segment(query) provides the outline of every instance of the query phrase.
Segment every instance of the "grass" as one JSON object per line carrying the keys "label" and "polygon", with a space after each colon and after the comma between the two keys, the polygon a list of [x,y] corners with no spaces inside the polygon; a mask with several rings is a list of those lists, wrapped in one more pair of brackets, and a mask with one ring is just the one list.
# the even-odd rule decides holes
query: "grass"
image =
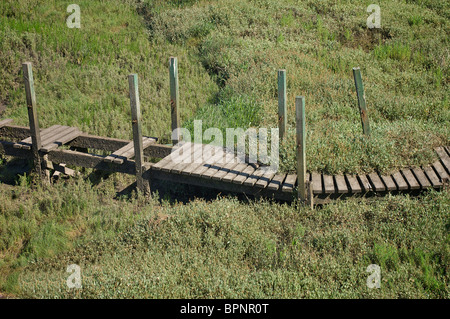
{"label": "grass", "polygon": [[[200,1],[179,6],[158,1],[147,1],[149,7],[161,13],[148,17],[153,37],[188,47],[197,54],[206,69],[222,90],[251,98],[261,109],[259,127],[277,127],[276,70],[282,68],[287,68],[288,86],[289,114],[294,115],[294,98],[297,94],[306,96],[308,132],[308,165],[311,170],[324,170],[330,173],[371,171],[376,170],[387,172],[402,166],[423,164],[434,159],[431,150],[438,144],[447,144],[449,139],[448,126],[441,126],[449,119],[448,88],[448,67],[445,62],[448,43],[448,21],[444,18],[446,9],[435,3],[418,4],[393,1],[382,4],[382,29],[370,31],[365,28],[365,7],[355,2],[271,1],[256,2],[248,1],[230,1],[225,4]],[[341,144],[348,144],[362,137],[351,70],[355,65],[362,68],[372,127],[379,131],[365,147],[355,148],[350,152],[334,148],[337,136]],[[421,144],[420,150],[408,149],[397,152],[403,141],[390,149],[392,130],[399,123],[416,133],[405,137],[407,143]],[[294,143],[288,143],[289,148],[283,151],[289,155],[282,168],[287,171],[294,171]],[[349,159],[346,167],[325,165],[322,160],[317,160],[318,156]],[[384,152],[376,152],[368,148],[375,144],[384,147]],[[367,152],[379,165],[365,162]],[[423,23],[414,22],[414,29],[410,25],[420,13]],[[288,123],[294,129],[294,117],[289,115]],[[239,115],[245,117],[244,110]]]}
{"label": "grass", "polygon": [[[241,202],[232,197],[220,197],[210,202],[199,199],[186,204],[161,204],[156,200],[148,202],[109,201],[112,182],[97,189],[86,187],[81,181],[70,181],[67,185],[58,184],[49,189],[31,189],[26,186],[20,186],[1,197],[11,196],[11,192],[19,192],[27,197],[11,199],[10,204],[2,203],[6,216],[8,233],[2,235],[2,240],[9,238],[13,242],[6,248],[13,249],[16,241],[27,241],[27,246],[18,254],[23,263],[17,263],[4,288],[25,297],[50,298],[196,298],[448,298],[449,192],[430,192],[417,199],[404,195],[365,200],[352,199],[344,202],[337,202],[316,210],[265,201],[253,201]],[[66,289],[66,267],[73,262],[81,267],[83,290]],[[365,271],[369,264],[378,264],[381,268],[381,289],[370,290],[365,286],[368,275]],[[4,209],[7,204],[16,207],[19,203],[23,207],[22,217],[17,216],[17,209]],[[20,224],[16,221],[20,219],[22,232],[8,226]],[[100,206],[86,204],[96,199],[102,202]],[[57,245],[65,246],[64,252]]]}
{"label": "grass", "polygon": [[[223,132],[227,127],[256,128],[277,127],[277,69],[287,69],[288,131],[280,151],[281,171],[295,170],[294,98],[298,95],[306,96],[308,170],[328,173],[387,172],[403,166],[423,165],[436,159],[434,147],[449,144],[450,128],[448,49],[449,3],[437,0],[381,1],[381,29],[366,29],[368,1],[304,1],[282,0],[177,1],[143,0],[79,1],[82,29],[70,29],[65,26],[67,0],[7,0],[0,2],[0,111],[20,125],[28,125],[20,63],[30,60],[33,64],[40,123],[44,128],[55,124],[73,125],[88,133],[120,138],[131,138],[127,75],[138,72],[144,136],[157,136],[164,142],[170,139],[168,58],[175,55],[179,60],[181,120],[192,134],[194,120],[203,120],[203,131],[215,126]],[[0,184],[0,292],[28,298],[126,298],[449,298],[449,191],[423,193],[419,198],[406,195],[339,201],[313,211],[302,207],[267,201],[242,201],[233,196],[177,202],[180,196],[190,196],[189,188],[170,184],[171,194],[146,199],[139,195],[111,200],[119,190],[133,181],[128,177],[117,174],[95,184],[87,176],[59,182],[49,187],[35,184],[22,165],[2,158],[1,181],[17,181],[15,186]],[[363,138],[351,68],[361,66],[372,131],[371,138]],[[82,266],[83,290],[66,289],[67,265],[74,263]],[[372,263],[381,266],[381,289],[368,290],[366,267]]]}

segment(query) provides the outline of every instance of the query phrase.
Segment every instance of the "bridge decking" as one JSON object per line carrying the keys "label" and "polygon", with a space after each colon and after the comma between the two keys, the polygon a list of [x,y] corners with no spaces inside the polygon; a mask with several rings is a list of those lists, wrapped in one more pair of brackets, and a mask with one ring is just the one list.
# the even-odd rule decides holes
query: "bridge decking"
{"label": "bridge decking", "polygon": [[[292,194],[297,186],[297,174],[281,173],[271,170],[269,166],[260,165],[255,163],[247,163],[238,157],[222,148],[189,143],[185,143],[176,151],[151,167],[152,175],[159,178],[193,184],[206,186],[210,185],[218,189],[233,190],[255,194],[262,190],[266,190],[265,195],[279,193]],[[429,188],[440,189],[449,178],[450,170],[450,147],[440,147],[436,149],[440,159],[431,165],[421,167],[407,168],[396,171],[391,174],[381,175],[376,173],[352,175],[348,174],[338,175],[329,175],[315,172],[307,173],[307,180],[313,183],[313,195],[350,195],[359,193],[378,192],[389,192],[423,190]],[[206,156],[194,149],[208,150],[208,146],[220,155],[216,155],[209,150]],[[249,192],[247,188],[255,188]],[[280,196],[286,198],[290,196]]]}
{"label": "bridge decking", "polygon": [[[351,175],[330,175],[314,172],[307,172],[306,159],[305,103],[303,95],[296,97],[295,104],[297,175],[278,172],[269,166],[258,163],[249,163],[245,156],[239,156],[221,147],[209,145],[178,142],[181,138],[175,129],[180,128],[179,111],[177,58],[171,57],[170,64],[172,139],[174,147],[158,145],[156,138],[143,137],[140,121],[141,116],[137,74],[130,74],[128,78],[133,140],[129,141],[85,134],[75,127],[56,125],[40,130],[39,125],[31,62],[22,63],[29,122],[29,128],[12,125],[12,119],[0,120],[0,155],[7,155],[33,159],[35,172],[43,179],[47,179],[49,169],[66,174],[74,174],[70,165],[135,175],[138,189],[148,194],[151,179],[161,179],[179,183],[202,186],[221,190],[280,199],[291,200],[297,197],[304,203],[312,205],[316,198],[323,200],[360,194],[409,191],[418,191],[430,188],[440,189],[448,183],[450,172],[450,150],[448,146],[436,148],[439,160],[423,167],[404,168],[386,175],[376,173]],[[354,68],[355,83],[357,87],[364,135],[369,136],[370,132],[361,78],[358,68]],[[286,97],[281,94],[285,91],[284,73],[280,72],[279,93],[279,119],[286,119]],[[162,159],[156,163],[144,162],[144,155]],[[280,132],[285,132],[286,121],[279,120]],[[89,150],[102,150],[104,155]]]}
{"label": "bridge decking", "polygon": [[[174,182],[214,188],[220,190],[287,200],[291,200],[295,197],[297,184],[297,175],[278,172],[260,163],[249,163],[245,156],[238,156],[224,148],[210,145],[181,142],[173,148],[156,144],[157,138],[142,137],[144,155],[155,156],[162,158],[158,163],[144,162],[145,178],[168,180]],[[56,125],[40,130],[42,143],[41,153],[49,155],[45,167],[65,173],[73,171],[67,165],[82,166],[134,174],[134,148],[133,141],[120,140],[90,136],[73,127]],[[307,172],[306,179],[312,183],[312,194],[318,198],[350,196],[359,194],[423,190],[428,188],[441,189],[450,177],[450,147],[439,147],[435,150],[440,158],[432,164],[421,167],[405,168],[383,176],[377,173],[350,175],[330,175],[314,172]],[[32,157],[29,128],[12,126],[10,119],[1,121],[0,136],[13,136],[21,141],[16,142],[0,141],[2,154],[23,157]],[[65,149],[59,149],[61,145],[91,147],[110,151],[110,154],[102,156]],[[158,148],[164,149],[158,156]]]}

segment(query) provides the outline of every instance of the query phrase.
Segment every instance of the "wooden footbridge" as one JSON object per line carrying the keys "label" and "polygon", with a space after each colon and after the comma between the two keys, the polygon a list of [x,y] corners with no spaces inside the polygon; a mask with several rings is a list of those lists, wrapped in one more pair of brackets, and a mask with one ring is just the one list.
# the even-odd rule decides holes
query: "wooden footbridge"
{"label": "wooden footbridge", "polygon": [[[222,147],[186,142],[179,142],[172,146],[158,144],[156,138],[142,136],[140,125],[140,109],[136,75],[129,75],[130,95],[132,115],[133,141],[91,135],[81,132],[78,128],[60,125],[56,125],[43,129],[39,128],[31,67],[30,63],[23,64],[30,127],[14,126],[11,119],[0,120],[0,155],[33,159],[36,172],[44,179],[48,179],[50,170],[70,175],[76,172],[68,166],[77,166],[136,175],[137,185],[139,189],[150,194],[150,181],[156,179],[211,188],[219,190],[290,201],[297,197],[310,205],[325,203],[333,199],[350,196],[392,192],[415,192],[431,188],[441,189],[448,183],[450,174],[450,147],[445,146],[435,149],[440,159],[428,166],[401,169],[390,174],[382,175],[377,173],[354,175],[329,175],[313,172],[306,172],[304,161],[304,136],[301,129],[297,128],[298,167],[297,174],[278,173],[269,166],[251,162]],[[297,119],[300,124],[304,121],[304,103],[299,98],[299,105],[303,107],[297,107]],[[177,122],[177,105],[176,94],[172,100],[172,111]],[[144,161],[144,156],[161,159],[155,163]],[[106,155],[95,154],[94,150],[103,150]]]}

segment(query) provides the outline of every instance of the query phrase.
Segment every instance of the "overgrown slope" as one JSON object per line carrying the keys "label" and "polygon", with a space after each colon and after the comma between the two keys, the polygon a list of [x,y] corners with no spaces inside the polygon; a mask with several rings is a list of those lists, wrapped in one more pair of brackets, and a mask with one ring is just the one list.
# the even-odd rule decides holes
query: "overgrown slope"
{"label": "overgrown slope", "polygon": [[[85,132],[123,138],[131,138],[127,75],[138,72],[145,135],[167,138],[170,130],[168,56],[179,56],[182,124],[191,129],[194,119],[202,119],[205,127],[276,127],[276,70],[287,68],[290,130],[281,152],[283,170],[294,170],[294,96],[306,95],[307,123],[307,169],[328,172],[388,171],[397,167],[432,162],[434,145],[449,144],[450,128],[448,55],[449,3],[437,0],[405,1],[381,1],[382,29],[369,31],[365,26],[369,1],[304,1],[234,0],[222,1],[80,0],[82,29],[66,28],[67,6],[74,1],[40,0],[6,0],[0,2],[0,105],[4,117],[13,117],[19,125],[28,125],[20,63],[32,60],[41,126],[60,124],[79,126]],[[149,199],[140,196],[114,199],[119,188],[131,183],[133,178],[116,174],[94,185],[84,176],[46,186],[35,185],[28,176],[19,177],[2,161],[0,181],[13,174],[18,186],[0,185],[0,291],[24,297],[105,297],[212,298],[388,297],[449,298],[449,190],[427,193],[417,198],[404,195],[337,202],[314,211],[294,205],[252,200],[240,201],[234,197],[178,203],[179,195],[200,196],[179,185],[169,185],[173,196]],[[351,68],[361,66],[373,133],[371,139],[362,138]],[[67,265],[78,262],[83,272],[83,290],[67,290]],[[368,290],[366,267],[374,262],[382,268],[382,289]]]}
{"label": "overgrown slope", "polygon": [[[307,164],[309,169],[329,172],[388,171],[400,166],[424,164],[434,158],[433,147],[442,144],[448,144],[450,135],[449,83],[448,49],[449,45],[449,4],[441,1],[383,1],[379,3],[381,10],[381,29],[368,29],[366,25],[368,1],[276,1],[254,0],[204,1],[151,1],[146,1],[150,13],[146,15],[153,39],[163,39],[169,43],[181,45],[196,53],[208,72],[221,88],[220,97],[226,102],[205,106],[197,114],[197,119],[203,119],[206,127],[225,127],[233,124],[243,127],[276,127],[277,113],[277,69],[286,69],[288,78],[288,122],[291,129],[282,149],[281,169],[295,170],[294,98],[299,95],[306,96],[307,144]],[[361,67],[365,86],[373,137],[369,141],[362,138],[357,102],[351,70],[356,66]],[[229,121],[230,99],[244,96],[249,102],[242,107],[232,107],[236,120]],[[256,118],[249,108],[257,108]]]}

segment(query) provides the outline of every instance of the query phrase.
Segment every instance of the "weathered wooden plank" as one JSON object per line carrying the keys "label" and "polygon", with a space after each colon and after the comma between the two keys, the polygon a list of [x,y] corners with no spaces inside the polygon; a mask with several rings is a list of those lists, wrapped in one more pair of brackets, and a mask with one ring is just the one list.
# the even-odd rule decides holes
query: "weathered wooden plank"
{"label": "weathered wooden plank", "polygon": [[170,154],[165,157],[160,161],[154,165],[152,167],[153,170],[159,170],[164,166],[172,162],[172,159],[177,157],[187,151],[190,146],[190,144],[189,144],[181,142],[174,147],[173,148],[171,154]]}
{"label": "weathered wooden plank", "polygon": [[72,131],[77,128],[66,126],[60,126],[45,136],[43,139],[41,135],[41,140],[42,146],[44,146],[54,141],[58,138],[62,136],[66,133],[70,131]]}
{"label": "weathered wooden plank", "polygon": [[244,184],[247,186],[254,186],[254,185],[258,180],[258,179],[266,173],[267,166],[260,166],[244,181]]}
{"label": "weathered wooden plank", "polygon": [[[68,126],[58,125],[54,125],[50,127],[42,130],[41,131],[41,140],[42,142],[46,142],[47,141],[49,137],[53,136],[65,130],[66,129],[71,128]],[[28,138],[22,141],[23,142],[27,143],[31,143],[31,137],[28,137]]]}
{"label": "weathered wooden plank", "polygon": [[345,175],[345,177],[350,187],[351,194],[352,193],[360,193],[362,190],[360,185],[356,177],[357,176],[351,175]]}
{"label": "weathered wooden plank", "polygon": [[282,191],[285,192],[293,192],[297,180],[297,176],[294,174],[288,174],[286,177],[282,186]]}
{"label": "weathered wooden plank", "polygon": [[424,171],[426,175],[431,182],[431,183],[434,188],[438,188],[442,187],[443,184],[439,179],[435,172],[431,166],[428,166],[424,168]]}
{"label": "weathered wooden plank", "polygon": [[183,169],[182,174],[185,175],[190,175],[200,167],[202,167],[205,163],[205,161],[210,159],[214,154],[212,151],[213,147],[210,145],[203,145],[201,151],[197,153],[196,155],[194,151],[193,159],[193,163],[192,163]]}
{"label": "weathered wooden plank", "polygon": [[320,174],[315,172],[314,172],[312,173],[311,174],[311,180],[313,184],[313,193],[316,194],[320,194],[324,193],[323,183],[322,182],[322,178]]}
{"label": "weathered wooden plank", "polygon": [[20,149],[31,150],[31,144],[26,144],[21,141],[21,142],[14,143],[13,147],[17,149]]}
{"label": "weathered wooden plank", "polygon": [[232,182],[234,178],[236,178],[241,172],[247,168],[249,164],[247,163],[239,163],[225,175],[222,180],[226,182]]}
{"label": "weathered wooden plank", "polygon": [[10,156],[12,156],[20,158],[24,158],[28,159],[33,155],[31,151],[32,150],[27,150],[18,148],[14,148],[14,142],[0,141],[0,155],[5,156],[5,155]]}
{"label": "weathered wooden plank", "polygon": [[68,134],[63,135],[53,142],[43,146],[40,151],[47,152],[60,146],[75,138],[81,134],[81,130],[80,132],[77,128],[73,128],[75,129],[66,133]]}
{"label": "weathered wooden plank", "polygon": [[366,175],[362,174],[360,175],[357,176],[357,177],[359,180],[363,190],[363,192],[369,192],[373,191],[373,189]]}
{"label": "weathered wooden plank", "polygon": [[[131,142],[128,140],[92,135],[85,133],[83,133],[73,140],[67,143],[68,146],[81,149],[93,149],[114,152]],[[30,128],[28,127],[13,125],[8,125],[0,128],[0,135],[2,138],[6,138],[18,141],[25,139],[30,136]],[[148,146],[144,151],[144,155],[150,157],[158,158],[162,159],[171,154],[173,146],[157,144],[156,143]],[[157,138],[151,137],[154,138],[157,142]]]}
{"label": "weathered wooden plank", "polygon": [[448,181],[450,177],[443,166],[440,161],[437,161],[432,165],[441,181],[444,182]]}
{"label": "weathered wooden plank", "polygon": [[66,164],[64,163],[56,164],[58,163],[52,163],[51,161],[45,160],[44,163],[43,163],[46,169],[52,169],[58,172],[69,176],[73,176],[77,175],[77,172],[75,170],[68,168]]}
{"label": "weathered wooden plank", "polygon": [[419,183],[414,176],[410,169],[402,169],[401,171],[407,182],[409,186],[409,189],[412,190],[420,189],[420,185]]}
{"label": "weathered wooden plank", "polygon": [[430,182],[423,171],[422,170],[422,169],[416,167],[412,169],[412,171],[419,183],[422,189],[424,189],[428,188],[432,186]]}
{"label": "weathered wooden plank", "polygon": [[442,163],[448,174],[450,174],[450,157],[446,152],[443,147],[438,147],[436,150],[436,151],[439,156]]}
{"label": "weathered wooden plank", "polygon": [[[45,145],[45,144],[48,139],[48,137],[56,134],[64,130],[65,127],[60,125],[55,125],[48,128],[41,130],[40,135],[41,133],[41,145]],[[14,147],[16,148],[20,148],[30,150],[32,144],[32,140],[31,136],[15,144]]]}
{"label": "weathered wooden plank", "polygon": [[267,186],[268,189],[276,191],[280,188],[283,183],[284,179],[286,178],[287,174],[279,174],[275,175]]}
{"label": "weathered wooden plank", "polygon": [[134,161],[128,161],[121,165],[116,165],[118,164],[104,162],[103,159],[104,157],[99,155],[91,154],[69,150],[56,149],[52,150],[48,153],[48,160],[54,163],[64,163],[68,165],[90,168],[106,171],[116,172],[128,174],[135,174],[135,165]]}
{"label": "weathered wooden plank", "polygon": [[373,186],[373,189],[377,192],[382,192],[386,190],[386,188],[380,178],[376,172],[369,174],[368,177],[371,182]]}
{"label": "weathered wooden plank", "polygon": [[225,151],[222,147],[212,146],[211,148],[211,152],[212,156],[205,156],[204,163],[195,169],[191,174],[193,176],[197,176],[201,177],[205,171],[211,167],[214,164],[218,162],[219,164],[222,162],[224,155]]}
{"label": "weathered wooden plank", "polygon": [[[144,151],[147,147],[156,142],[156,140],[152,138],[148,137],[143,137],[142,142],[142,146]],[[119,157],[124,157],[122,158],[129,159],[135,157],[135,154],[134,147],[124,152],[123,154],[119,155]]]}
{"label": "weathered wooden plank", "polygon": [[156,178],[171,181],[177,183],[184,183],[190,185],[195,185],[212,189],[216,189],[220,191],[227,191],[236,193],[240,193],[248,195],[252,195],[260,197],[268,197],[288,201],[292,200],[293,194],[284,192],[274,191],[270,190],[266,188],[263,189],[255,187],[249,187],[242,184],[225,183],[211,179],[206,179],[199,177],[194,177],[190,175],[175,175],[170,173],[159,171],[151,171],[150,174],[152,178]]}
{"label": "weathered wooden plank", "polygon": [[406,181],[402,175],[399,171],[398,171],[393,174],[392,175],[393,179],[397,186],[397,189],[400,191],[408,190],[408,185]]}
{"label": "weathered wooden plank", "polygon": [[342,194],[343,193],[348,193],[349,191],[345,181],[345,177],[342,175],[336,175],[335,177],[335,181],[337,189],[337,192]]}
{"label": "weathered wooden plank", "polygon": [[233,161],[230,162],[225,164],[216,174],[212,176],[212,179],[221,181],[228,173],[229,172],[239,164],[239,160],[238,162],[235,157],[233,157]]}
{"label": "weathered wooden plank", "polygon": [[189,158],[185,158],[183,163],[180,163],[172,168],[171,172],[175,174],[181,174],[186,168],[187,167],[193,163],[194,163],[195,155],[200,156],[201,158],[202,154],[203,145],[201,144],[196,143],[192,143],[191,147],[191,151],[188,157]]}
{"label": "weathered wooden plank", "polygon": [[446,146],[444,147],[446,151],[448,156],[450,156],[450,146]]}
{"label": "weathered wooden plank", "polygon": [[131,149],[133,149],[133,151],[134,153],[133,142],[131,142],[129,143],[111,154],[106,157],[105,156],[105,161],[108,162],[112,162],[119,156],[120,156],[127,151]]}
{"label": "weathered wooden plank", "polygon": [[[45,129],[41,129],[41,141],[43,141],[48,135],[53,133],[53,132],[63,126],[60,125],[54,125],[50,127]],[[32,142],[31,137],[27,137],[27,138],[21,141],[20,143],[29,144],[30,146]]]}
{"label": "weathered wooden plank", "polygon": [[[323,182],[326,195],[327,194],[335,193],[336,191],[333,180],[333,176],[329,175],[323,174]],[[313,182],[314,184],[314,181]]]}
{"label": "weathered wooden plank", "polygon": [[397,189],[396,185],[394,181],[390,175],[382,175],[381,178],[385,185],[386,185],[387,189],[387,191],[396,191]]}
{"label": "weathered wooden plank", "polygon": [[269,165],[267,168],[266,166],[266,171],[258,180],[255,184],[256,187],[260,188],[264,188],[269,184],[271,180],[275,175],[277,171],[271,167]]}
{"label": "weathered wooden plank", "polygon": [[1,120],[0,123],[0,128],[1,128],[6,125],[11,124],[13,121],[13,119],[3,119],[5,120]]}
{"label": "weathered wooden plank", "polygon": [[177,167],[177,166],[187,162],[192,162],[191,159],[191,155],[194,150],[194,145],[188,141],[184,147],[183,153],[177,155],[172,157],[172,161],[162,167],[161,166],[161,170],[169,172],[173,169]]}
{"label": "weathered wooden plank", "polygon": [[225,150],[223,150],[223,155],[219,162],[214,163],[211,165],[209,167],[202,175],[203,178],[211,178],[219,171],[228,163],[234,160],[234,153],[229,152]]}
{"label": "weathered wooden plank", "polygon": [[249,176],[255,172],[255,170],[260,166],[258,165],[253,163],[251,164],[247,164],[247,167],[243,170],[234,178],[232,182],[236,184],[242,184]]}
{"label": "weathered wooden plank", "polygon": [[42,139],[41,137],[42,144],[41,142],[42,146],[41,148],[55,141],[55,139],[56,139],[64,135],[68,132],[71,132],[75,130],[77,128],[73,128],[68,126],[61,126],[57,128],[56,129],[45,137],[45,139]]}

